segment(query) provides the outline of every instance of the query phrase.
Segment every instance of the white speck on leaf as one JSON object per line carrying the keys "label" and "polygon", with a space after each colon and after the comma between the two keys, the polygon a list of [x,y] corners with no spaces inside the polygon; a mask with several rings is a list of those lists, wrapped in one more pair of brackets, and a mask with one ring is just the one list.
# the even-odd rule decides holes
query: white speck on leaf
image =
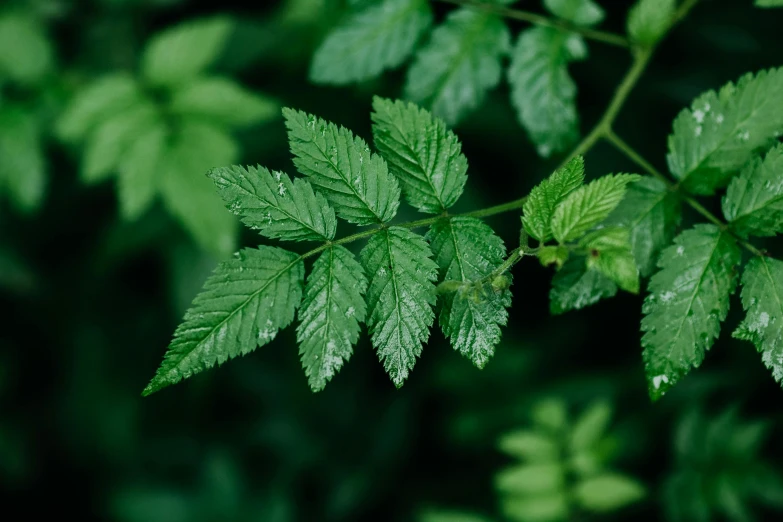
{"label": "white speck on leaf", "polygon": [[346,310],[345,315],[346,317],[350,317],[354,316],[355,312],[355,308],[352,306],[351,306]]}
{"label": "white speck on leaf", "polygon": [[656,390],[659,389],[662,383],[665,384],[669,382],[669,380],[667,376],[662,374],[663,375],[658,375],[653,377],[652,382],[653,380],[653,385]]}
{"label": "white speck on leaf", "polygon": [[696,137],[700,136],[702,133],[702,127],[703,126],[699,125],[695,128],[695,132],[694,133]]}
{"label": "white speck on leaf", "polygon": [[724,116],[722,114],[718,114],[715,119],[718,124],[722,124],[724,120]]}
{"label": "white speck on leaf", "polygon": [[668,291],[660,295],[660,298],[663,303],[667,303],[671,301],[675,296],[674,292]]}
{"label": "white speck on leaf", "polygon": [[278,186],[278,192],[280,196],[285,196],[286,192],[286,189],[283,183],[279,183]]}
{"label": "white speck on leaf", "polygon": [[676,252],[678,256],[682,256],[684,253],[684,245],[683,247],[682,245],[677,247]]}
{"label": "white speck on leaf", "polygon": [[705,116],[705,112],[701,110],[696,110],[693,112],[693,116],[697,123],[701,124],[703,121]]}

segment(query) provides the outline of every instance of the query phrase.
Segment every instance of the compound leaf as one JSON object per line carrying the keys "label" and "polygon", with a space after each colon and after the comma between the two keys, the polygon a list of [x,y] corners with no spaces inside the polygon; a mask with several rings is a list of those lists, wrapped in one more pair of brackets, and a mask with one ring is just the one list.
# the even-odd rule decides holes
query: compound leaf
{"label": "compound leaf", "polygon": [[734,292],[736,280],[735,270],[740,260],[739,248],[730,235],[713,225],[701,224],[675,237],[674,244],[663,251],[658,263],[661,268],[650,280],[650,293],[644,302],[642,326],[645,368],[651,397],[655,400],[659,398],[692,368],[698,366],[720,331],[720,324],[725,318],[728,311],[730,295]]}
{"label": "compound leaf", "polygon": [[501,327],[507,323],[508,315],[506,309],[511,303],[511,292],[506,288],[495,290],[490,282],[477,288],[469,283],[482,279],[503,263],[507,252],[503,243],[490,227],[478,219],[469,217],[457,217],[437,221],[427,235],[441,273],[441,280],[467,283],[455,292],[441,293],[439,323],[445,336],[449,338],[454,349],[471,360],[478,368],[483,368],[494,353],[494,348],[501,339]]}
{"label": "compound leaf", "polygon": [[182,323],[177,329],[161,366],[156,375],[145,389],[142,395],[148,395],[234,357],[246,354],[274,339],[279,329],[286,327],[294,318],[295,311],[301,301],[304,269],[300,256],[278,248],[262,246],[257,249],[244,249],[237,254],[237,258],[221,263],[206,282],[202,291],[194,300]]}
{"label": "compound leaf", "polygon": [[272,171],[262,167],[251,167],[232,166],[212,168],[207,175],[214,181],[220,195],[233,213],[240,217],[245,224],[270,238],[277,238],[285,240],[317,240],[324,241],[333,239],[336,231],[336,220],[334,211],[322,195],[313,191],[311,184],[305,179],[297,178],[292,181],[285,173]]}
{"label": "compound leaf", "polygon": [[283,113],[286,123],[291,151],[295,157],[294,162],[299,171],[308,176],[311,183],[320,188],[339,216],[350,222],[362,225],[387,222],[393,218],[399,205],[400,189],[395,177],[390,173],[384,159],[371,152],[366,143],[348,130],[300,111],[284,108]]}
{"label": "compound leaf", "polygon": [[524,203],[522,220],[524,228],[528,234],[542,242],[548,241],[552,238],[551,223],[555,209],[565,197],[581,186],[584,180],[584,160],[582,156],[577,156],[563,167],[555,171],[551,176],[540,183],[531,191]]}
{"label": "compound leaf", "polygon": [[555,239],[560,243],[576,239],[605,219],[620,203],[626,192],[626,185],[641,178],[637,175],[625,174],[617,174],[604,176],[578,188],[566,196],[553,212],[551,224],[552,232]]}
{"label": "compound leaf", "polygon": [[775,259],[763,257],[755,257],[748,262],[743,272],[741,297],[743,306],[747,313],[746,317],[733,334],[734,337],[752,342],[761,353],[763,362],[771,370],[776,381],[783,383],[783,262]]}
{"label": "compound leaf", "polygon": [[424,212],[439,213],[453,205],[462,193],[467,177],[467,160],[461,151],[461,145],[456,135],[448,129],[443,121],[413,104],[400,101],[393,101],[375,97],[373,101],[373,135],[376,146],[402,184],[402,189],[411,205]]}
{"label": "compound leaf", "polygon": [[461,8],[450,13],[444,23],[434,30],[430,41],[416,53],[414,62],[408,71],[404,90],[405,97],[418,104],[430,108],[435,115],[444,119],[447,124],[454,125],[466,114],[480,106],[487,91],[495,87],[500,81],[502,72],[501,59],[510,50],[510,34],[503,20],[497,16],[467,8]]}
{"label": "compound leaf", "polygon": [[377,76],[386,69],[396,68],[409,57],[418,41],[432,23],[432,13],[428,2],[424,0],[383,0],[353,14],[330,33],[316,51],[310,69],[310,79],[317,83],[342,85],[367,80]]}
{"label": "compound leaf", "polygon": [[297,340],[300,346],[299,352],[312,391],[320,391],[350,357],[359,335],[360,323],[365,320],[366,309],[363,295],[367,288],[368,283],[361,266],[350,251],[339,245],[328,247],[315,263],[307,281],[302,305],[299,311],[300,324],[297,329]]}
{"label": "compound leaf", "polygon": [[577,87],[569,75],[567,67],[570,62],[582,60],[587,57],[587,48],[581,36],[551,28],[537,27],[522,31],[512,52],[508,76],[511,89],[511,100],[516,110],[519,121],[526,130],[541,156],[546,157],[569,148],[579,138],[579,122],[576,104]]}
{"label": "compound leaf", "polygon": [[606,221],[607,224],[619,225],[629,230],[631,247],[641,275],[645,277],[652,273],[660,251],[672,241],[682,216],[682,203],[676,192],[670,190],[664,182],[651,177],[645,177],[629,185],[626,195],[619,205]]}
{"label": "compound leaf", "polygon": [[744,75],[736,84],[728,83],[717,93],[709,91],[697,98],[689,109],[683,110],[674,121],[673,132],[668,138],[669,152],[667,158],[670,170],[686,190],[696,194],[711,195],[719,188],[725,186],[729,179],[747,163],[757,151],[768,148],[781,134],[783,127],[783,67]]}
{"label": "compound leaf", "polygon": [[617,292],[617,286],[608,278],[596,269],[588,268],[584,258],[570,258],[560,270],[556,272],[552,280],[552,287],[549,294],[550,300],[550,312],[554,315],[558,315],[574,309],[580,309],[594,304],[603,298],[613,297]]}
{"label": "compound leaf", "polygon": [[366,298],[368,315],[367,322],[373,345],[377,350],[380,359],[395,385],[400,388],[422,351],[422,344],[427,341],[434,316],[433,308],[436,298],[434,281],[437,277],[437,266],[431,258],[432,253],[424,238],[406,229],[398,227],[390,227],[372,237],[361,253],[361,262],[370,281]]}
{"label": "compound leaf", "polygon": [[723,199],[723,213],[734,231],[745,237],[749,235],[762,236],[771,236],[783,231],[783,145],[779,144],[768,152],[764,159],[754,158],[745,166],[740,175],[732,180]]}

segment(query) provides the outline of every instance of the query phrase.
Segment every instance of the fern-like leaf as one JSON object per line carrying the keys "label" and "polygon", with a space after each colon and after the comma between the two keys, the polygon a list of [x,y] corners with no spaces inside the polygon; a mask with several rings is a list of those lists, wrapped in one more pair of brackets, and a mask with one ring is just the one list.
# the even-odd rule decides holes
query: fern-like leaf
{"label": "fern-like leaf", "polygon": [[577,156],[563,167],[557,170],[549,177],[533,188],[523,205],[523,213],[522,222],[527,234],[543,242],[549,241],[552,237],[551,222],[555,209],[564,198],[581,186],[584,180],[584,160],[582,156]]}
{"label": "fern-like leaf", "polygon": [[314,192],[309,182],[300,178],[291,180],[286,173],[271,171],[263,167],[247,167],[233,166],[212,168],[207,175],[214,181],[219,193],[233,213],[239,216],[244,223],[267,237],[288,240],[330,240],[334,238],[336,227],[336,220],[334,212],[322,194]]}
{"label": "fern-like leaf", "polygon": [[390,227],[372,237],[361,253],[361,262],[370,281],[366,297],[368,316],[367,322],[373,345],[377,349],[379,357],[395,385],[400,388],[422,351],[422,344],[427,341],[434,316],[433,308],[436,298],[434,281],[437,277],[437,266],[431,258],[432,253],[424,238],[406,229],[398,227]]}
{"label": "fern-like leaf", "polygon": [[420,38],[432,23],[432,13],[427,0],[384,0],[367,7],[349,17],[327,36],[314,55],[310,70],[310,77],[313,82],[337,85],[363,81],[375,77],[385,70],[395,68],[408,58]]}
{"label": "fern-like leaf", "polygon": [[445,22],[433,31],[430,41],[417,52],[414,62],[408,71],[404,92],[405,97],[419,104],[430,108],[435,115],[442,118],[450,125],[454,125],[466,114],[479,106],[487,91],[495,87],[500,81],[502,72],[501,59],[510,50],[510,34],[503,20],[494,15],[467,8],[461,8],[449,14]]}
{"label": "fern-like leaf", "polygon": [[441,119],[433,117],[429,112],[409,103],[375,97],[373,101],[373,133],[376,146],[402,184],[402,189],[411,205],[423,212],[440,213],[454,204],[462,193],[467,177],[467,160],[461,152],[461,145],[456,135],[448,129]]}
{"label": "fern-like leaf", "polygon": [[234,357],[246,354],[274,339],[278,331],[291,323],[302,296],[304,268],[300,256],[278,248],[262,246],[257,249],[245,249],[238,253],[238,257],[220,264],[205,284],[202,292],[194,299],[192,307],[186,314],[183,323],[178,327],[161,367],[142,394],[148,395]]}
{"label": "fern-like leaf", "polygon": [[300,345],[299,354],[312,391],[320,391],[350,357],[359,335],[360,323],[365,320],[366,307],[362,296],[368,285],[362,267],[351,252],[339,245],[328,247],[315,263],[307,281],[302,305],[299,311],[300,324],[297,329],[297,340]]}
{"label": "fern-like leaf", "polygon": [[734,337],[752,342],[761,353],[763,362],[771,370],[776,381],[783,383],[783,262],[772,258],[756,257],[749,261],[743,272],[741,297],[743,306],[747,313],[746,317],[733,334]]}
{"label": "fern-like leaf", "polygon": [[582,60],[587,57],[587,48],[581,36],[551,28],[537,27],[522,31],[512,52],[511,64],[508,71],[508,77],[511,88],[511,101],[516,109],[519,122],[526,130],[541,156],[546,157],[569,148],[579,138],[579,122],[576,104],[577,86],[569,75],[567,67],[570,62]]}
{"label": "fern-like leaf", "polygon": [[311,182],[319,188],[334,207],[338,215],[350,222],[362,225],[387,222],[393,218],[399,205],[400,189],[395,177],[390,173],[384,159],[371,152],[367,144],[348,130],[300,111],[284,108],[283,112],[286,122],[291,151],[295,156],[294,162],[299,171],[308,176]]}
{"label": "fern-like leaf", "polygon": [[742,235],[771,236],[783,231],[783,144],[779,144],[768,152],[764,159],[754,158],[730,184],[727,192],[723,199],[723,213],[734,231]]}
{"label": "fern-like leaf", "polygon": [[[441,294],[439,320],[444,335],[449,338],[454,349],[468,358],[479,368],[483,368],[494,353],[494,348],[501,339],[501,327],[507,323],[508,315],[506,308],[511,305],[511,292],[506,288],[495,290],[490,283],[479,288],[467,284],[456,291]],[[427,236],[440,269],[441,280],[469,283],[484,278],[504,262],[506,251],[503,242],[491,228],[476,218],[458,217],[440,220],[433,225]]]}
{"label": "fern-like leaf", "polygon": [[676,192],[670,190],[664,182],[651,177],[646,177],[628,186],[626,196],[607,220],[607,224],[620,225],[629,230],[632,250],[641,275],[647,277],[653,272],[658,256],[663,248],[671,243],[682,216],[681,200]]}
{"label": "fern-like leaf", "polygon": [[619,204],[625,195],[627,185],[641,178],[637,175],[623,174],[603,176],[571,192],[557,207],[552,216],[551,227],[554,238],[560,243],[576,239],[605,219]]}
{"label": "fern-like leaf", "polygon": [[720,331],[720,324],[725,318],[728,311],[730,295],[734,292],[736,280],[735,270],[740,260],[740,250],[730,235],[713,225],[699,225],[679,235],[671,246],[664,250],[659,261],[660,271],[650,279],[650,293],[644,302],[642,326],[645,368],[651,397],[655,400],[659,398],[692,368],[699,365]]}
{"label": "fern-like leaf", "polygon": [[768,148],[781,134],[783,127],[783,67],[744,76],[735,84],[729,83],[717,93],[709,91],[696,99],[690,109],[683,110],[674,121],[673,131],[668,140],[669,148],[668,161],[670,170],[675,177],[681,180],[683,188],[695,194],[712,195],[717,189],[726,185],[730,178],[746,164],[757,151]]}

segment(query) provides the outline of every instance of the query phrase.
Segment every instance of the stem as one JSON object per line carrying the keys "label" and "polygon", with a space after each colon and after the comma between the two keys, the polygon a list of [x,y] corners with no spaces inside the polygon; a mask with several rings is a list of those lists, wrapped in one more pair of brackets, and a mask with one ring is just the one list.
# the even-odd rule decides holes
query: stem
{"label": "stem", "polygon": [[626,48],[630,48],[631,44],[625,37],[612,33],[581,27],[563,20],[554,19],[534,13],[509,8],[494,4],[473,0],[434,0],[467,7],[498,15],[506,18],[528,22],[536,25],[579,34],[586,38],[612,45]]}
{"label": "stem", "polygon": [[[624,142],[621,138],[612,132],[606,135],[607,140],[634,162],[645,170],[650,174],[664,182],[671,191],[679,193],[679,185],[674,183],[655,168],[628,144]],[[727,224],[712,213],[693,197],[680,193],[680,197],[693,209],[712,223],[719,227],[721,230],[731,232]],[[760,256],[764,256],[763,252],[744,239],[732,233],[739,244],[755,255]]]}
{"label": "stem", "polygon": [[452,215],[445,213],[434,217],[398,224],[391,225],[383,224],[376,228],[365,230],[338,240],[329,241],[301,255],[302,259],[310,257],[322,252],[333,245],[341,245],[349,243],[365,238],[370,237],[386,229],[390,226],[395,226],[410,229],[419,228],[429,226],[444,218],[451,217],[486,217],[515,210],[521,209],[527,197],[523,197],[515,200],[490,207],[476,210],[460,214]]}

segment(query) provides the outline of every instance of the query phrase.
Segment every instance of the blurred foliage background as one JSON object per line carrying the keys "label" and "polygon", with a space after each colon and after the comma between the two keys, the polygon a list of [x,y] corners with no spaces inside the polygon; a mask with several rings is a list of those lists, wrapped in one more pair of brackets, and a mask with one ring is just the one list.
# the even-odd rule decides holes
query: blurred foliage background
{"label": "blurred foliage background", "polygon": [[[623,294],[582,311],[550,318],[547,295],[551,273],[531,261],[515,268],[511,319],[495,357],[482,372],[450,349],[436,328],[410,380],[395,391],[364,337],[349,363],[322,393],[311,394],[300,366],[291,328],[264,349],[143,400],[139,397],[187,306],[219,259],[231,250],[196,240],[159,200],[129,221],[120,210],[114,181],[85,184],[80,148],[59,137],[55,124],[80,90],[102,76],[123,72],[137,76],[144,49],[152,36],[183,22],[219,15],[232,20],[226,43],[209,69],[276,104],[299,108],[344,125],[368,139],[371,95],[399,96],[404,74],[398,70],[353,87],[323,87],[308,83],[308,68],[314,49],[347,8],[338,0],[287,0],[267,3],[193,0],[5,0],[0,6],[0,302],[4,311],[0,333],[0,482],[6,511],[44,517],[52,508],[85,521],[384,521],[467,522],[497,520],[772,520],[783,506],[782,446],[768,443],[783,436],[781,391],[749,345],[723,335],[702,368],[653,406],[647,398],[638,333],[641,297]],[[750,0],[704,0],[665,41],[617,122],[618,131],[658,167],[664,167],[666,138],[675,114],[700,92],[738,78],[742,73],[781,65],[783,10],[755,10]],[[458,212],[522,196],[552,170],[559,158],[541,160],[516,122],[505,82],[456,127],[471,165],[468,186]],[[599,117],[630,60],[623,50],[592,43],[590,59],[570,67],[578,86],[583,132]],[[294,172],[278,110],[230,132],[238,161]],[[633,171],[633,164],[601,144],[587,155],[588,178],[609,172]],[[622,33],[629,1],[607,1],[604,29]],[[519,222],[506,216],[490,220],[509,245],[515,243]],[[621,482],[582,484],[606,468]],[[237,244],[257,245],[260,237],[244,228]],[[438,20],[453,7],[435,4]],[[515,33],[525,25],[509,21]]]}

